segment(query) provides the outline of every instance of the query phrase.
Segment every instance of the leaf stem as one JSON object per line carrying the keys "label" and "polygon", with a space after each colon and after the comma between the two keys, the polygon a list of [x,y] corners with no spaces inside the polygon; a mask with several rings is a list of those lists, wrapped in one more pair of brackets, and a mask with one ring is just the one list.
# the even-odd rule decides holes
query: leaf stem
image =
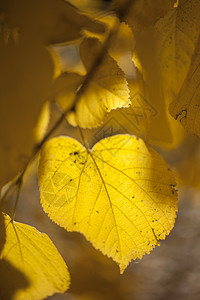
{"label": "leaf stem", "polygon": [[11,219],[12,223],[15,218],[16,212],[16,211],[19,200],[20,194],[22,187],[23,183],[23,179],[25,172],[26,171],[22,172],[18,179],[16,183],[17,187],[17,191],[15,203],[14,208],[13,214]]}

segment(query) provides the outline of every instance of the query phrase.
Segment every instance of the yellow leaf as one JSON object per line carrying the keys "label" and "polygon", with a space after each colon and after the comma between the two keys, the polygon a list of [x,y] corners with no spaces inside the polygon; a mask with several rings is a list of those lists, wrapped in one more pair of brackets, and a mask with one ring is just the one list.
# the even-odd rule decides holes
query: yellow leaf
{"label": "yellow leaf", "polygon": [[[114,119],[119,120],[121,125],[128,133],[133,134],[144,139],[146,141],[151,144],[158,145],[165,148],[172,148],[176,146],[182,140],[184,135],[184,131],[179,124],[173,119],[169,113],[167,104],[165,99],[159,91],[159,87],[156,88],[156,81],[153,80],[153,75],[147,82],[145,82],[138,70],[136,80],[129,81],[130,96],[131,102],[131,106],[128,108],[118,110],[113,112],[111,117],[116,118]],[[154,89],[156,90],[151,89],[151,85],[148,84],[149,80],[151,84],[154,82]]]}
{"label": "yellow leaf", "polygon": [[162,88],[161,76],[159,62],[156,51],[155,35],[153,25],[143,29],[142,33],[135,33],[136,44],[135,51],[133,57],[134,62],[136,66],[139,70],[137,73],[137,83],[133,90],[135,90],[132,94],[133,99],[132,102],[133,108],[134,106],[135,98],[138,99],[138,94],[155,110],[155,114],[148,123],[144,124],[146,128],[142,133],[142,137],[145,135],[147,142],[159,144],[162,143],[169,144],[173,142],[173,139],[171,131],[167,114],[169,115],[168,109],[165,99]]}
{"label": "yellow leaf", "polygon": [[195,134],[200,136],[200,101],[199,103],[200,95],[200,84],[199,86],[200,78],[200,38],[197,44],[196,50],[193,56],[189,71],[186,79],[177,98],[170,104],[169,109],[171,115],[183,125],[185,129]]}
{"label": "yellow leaf", "polygon": [[175,99],[179,92],[188,71],[198,38],[200,31],[200,2],[197,0],[192,0],[188,1],[184,0],[180,0],[178,7],[172,10],[163,18],[158,21],[155,26],[155,36],[158,60],[160,65],[162,84],[167,103],[171,103]]}
{"label": "yellow leaf", "polygon": [[[196,0],[187,1],[181,0],[176,8],[172,8],[165,16],[157,21],[155,25],[144,29],[142,33],[135,32],[136,44],[136,51],[134,54],[134,61],[142,76],[138,79],[137,88],[142,96],[157,112],[150,121],[150,124],[146,123],[146,128],[140,136],[144,136],[149,142],[164,145],[168,147],[173,147],[180,143],[184,135],[184,132],[179,123],[172,118],[168,111],[168,106],[177,96],[187,74],[195,47],[200,31],[200,2]],[[181,101],[177,100],[174,104],[174,116],[178,115],[184,109],[182,104],[176,105],[183,100],[181,95]],[[136,102],[139,94],[134,91],[135,96]],[[133,107],[135,106],[132,97],[131,98]]]}
{"label": "yellow leaf", "polygon": [[[103,121],[107,112],[108,112],[119,107],[128,107],[130,103],[129,96],[129,92],[124,72],[120,69],[114,59],[111,58],[107,52],[105,52],[103,61],[100,62],[94,75],[89,81],[85,90],[78,101],[75,108],[75,112],[71,112],[68,116],[68,121],[74,126],[78,125],[83,128],[91,128],[98,127]],[[88,72],[91,70],[94,61],[101,51],[103,46],[96,39],[88,38],[83,41],[80,47],[80,52],[82,60]],[[68,104],[68,93],[66,93],[66,97],[62,97],[58,102],[64,110]],[[82,81],[85,79],[82,76]]]}
{"label": "yellow leaf", "polygon": [[[167,34],[171,39],[175,45],[175,51],[168,51],[169,55],[175,60],[170,59],[163,50],[164,46],[160,47],[160,53],[163,53],[163,62],[168,60],[169,62],[167,70],[170,75],[166,76],[167,72],[163,73],[165,77],[163,78],[169,91],[168,92],[169,98],[172,102],[169,108],[171,115],[181,123],[185,129],[198,135],[200,134],[200,130],[198,125],[199,105],[198,94],[199,96],[199,88],[198,83],[200,75],[199,67],[200,51],[200,43],[199,39],[200,29],[200,2],[197,0],[186,1],[182,0],[176,10],[176,18],[175,20],[171,17],[168,22],[163,21],[161,25],[165,24],[165,27]],[[175,27],[175,35],[169,34],[170,27],[169,24],[174,24],[171,30]],[[162,45],[165,44],[169,47],[171,42],[164,40]],[[170,84],[171,90],[169,88],[168,88]]]}
{"label": "yellow leaf", "polygon": [[71,4],[61,0],[2,0],[0,3],[0,62],[1,69],[0,76],[0,137],[1,142],[0,147],[0,163],[1,167],[0,184],[0,188],[17,174],[25,165],[32,152],[35,143],[33,135],[33,131],[36,125],[41,108],[46,100],[51,100],[52,92],[53,76],[58,75],[58,71],[54,72],[54,64],[47,47],[53,43],[62,43],[81,37],[81,32],[83,27],[89,30],[104,32],[104,26],[79,13]]}
{"label": "yellow leaf", "polygon": [[143,29],[142,34],[135,33],[136,43],[136,51],[134,55],[134,61],[141,73],[144,82],[142,87],[140,83],[140,92],[144,97],[157,111],[157,115],[152,119],[151,126],[148,127],[150,140],[149,141],[165,143],[167,147],[173,147],[180,143],[184,134],[179,123],[172,119],[168,111],[168,106],[177,96],[187,74],[191,60],[200,31],[200,2],[196,0],[187,1],[181,0],[176,8],[172,8],[165,16],[157,21],[155,25]]}
{"label": "yellow leaf", "polygon": [[165,238],[173,228],[177,209],[177,194],[174,188],[175,184],[174,176],[162,158],[141,140],[137,140],[134,136],[124,135],[117,135],[102,140],[95,145],[92,150],[87,150],[76,140],[66,137],[55,138],[47,142],[42,150],[39,168],[39,183],[42,207],[52,220],[69,231],[79,231],[98,249],[110,257],[119,264],[122,273],[131,259],[141,258],[146,253],[150,253],[153,247],[158,244],[158,240]]}
{"label": "yellow leaf", "polygon": [[[99,17],[100,21],[105,23],[106,25],[107,31],[106,29],[106,34],[102,35],[103,34],[100,35],[94,34],[90,32],[83,32],[89,37],[96,37],[100,42],[101,40],[102,44],[111,33],[111,36],[109,44],[107,48],[108,51],[112,58],[117,62],[120,67],[125,73],[127,75],[132,77],[134,72],[134,69],[132,59],[132,52],[135,46],[135,43],[132,31],[128,25],[124,22],[120,22],[117,16],[113,15],[104,15]],[[117,30],[113,32],[113,26],[118,28]]]}
{"label": "yellow leaf", "polygon": [[55,247],[47,235],[39,232],[33,227],[17,222],[12,222],[8,215],[4,215],[4,218],[6,230],[6,242],[0,256],[0,299],[6,299],[24,300],[31,299],[43,299],[57,292],[62,293],[69,287],[69,283],[70,277],[65,263]]}

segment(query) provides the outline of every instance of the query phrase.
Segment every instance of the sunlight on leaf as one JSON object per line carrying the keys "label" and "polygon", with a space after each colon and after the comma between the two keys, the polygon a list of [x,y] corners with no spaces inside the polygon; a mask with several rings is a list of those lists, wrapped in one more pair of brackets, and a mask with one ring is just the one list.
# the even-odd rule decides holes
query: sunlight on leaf
{"label": "sunlight on leaf", "polygon": [[[124,72],[120,69],[114,59],[106,52],[103,60],[97,68],[97,71],[87,84],[88,86],[81,96],[75,108],[75,112],[71,112],[68,116],[68,121],[74,126],[78,125],[83,128],[92,128],[97,127],[102,124],[107,112],[120,107],[128,107],[130,103],[128,86],[126,81]],[[83,41],[80,46],[80,54],[83,62],[88,72],[89,72],[94,61],[102,49],[102,44],[95,39],[89,38]],[[69,102],[69,92],[66,92],[66,97],[57,100],[63,109],[65,109]],[[66,83],[68,85],[67,80]]]}
{"label": "sunlight on leaf", "polygon": [[159,244],[158,240],[165,239],[174,226],[177,208],[177,193],[174,188],[176,184],[174,176],[162,158],[141,140],[137,140],[134,136],[124,135],[117,135],[102,140],[95,145],[91,151],[86,149],[76,140],[66,137],[58,137],[47,142],[42,150],[39,168],[39,182],[42,206],[52,220],[69,231],[79,231],[98,249],[110,257],[119,264],[122,273],[132,259],[141,258],[145,253],[149,253],[155,245]]}
{"label": "sunlight on leaf", "polygon": [[1,280],[0,299],[8,299],[14,289],[16,292],[12,298],[18,300],[25,299],[43,299],[57,292],[61,293],[67,290],[69,286],[70,277],[65,263],[55,247],[47,235],[39,232],[33,227],[21,223],[15,222],[12,223],[9,216],[5,215],[4,216],[6,231],[6,242],[0,257],[0,262],[1,266],[0,270]]}
{"label": "sunlight on leaf", "polygon": [[[134,71],[132,59],[132,52],[134,48],[135,44],[135,42],[132,31],[128,25],[124,22],[120,22],[116,15],[105,15],[101,16],[100,16],[99,20],[105,23],[107,29],[106,34],[102,35],[98,35],[91,32],[85,32],[85,34],[89,37],[94,37],[98,39],[102,44],[111,32],[112,30],[112,36],[108,47],[107,48],[109,55],[117,62],[120,67],[125,73],[125,74],[129,76],[133,76]],[[113,32],[113,26],[117,26],[115,25],[118,24],[118,30],[115,32]]]}

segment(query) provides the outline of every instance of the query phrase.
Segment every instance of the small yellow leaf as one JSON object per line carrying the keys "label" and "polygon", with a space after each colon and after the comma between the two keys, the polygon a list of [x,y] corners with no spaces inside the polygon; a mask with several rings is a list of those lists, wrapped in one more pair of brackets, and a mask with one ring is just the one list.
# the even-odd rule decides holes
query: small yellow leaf
{"label": "small yellow leaf", "polygon": [[12,222],[8,215],[4,215],[4,218],[6,230],[6,242],[0,256],[0,298],[4,300],[11,299],[19,300],[36,299],[43,299],[57,292],[61,293],[67,290],[69,286],[70,277],[65,263],[55,247],[47,235],[39,232],[33,227],[17,222]]}
{"label": "small yellow leaf", "polygon": [[52,220],[69,231],[79,231],[98,249],[110,257],[119,264],[122,273],[132,259],[140,258],[146,253],[150,253],[153,247],[158,244],[158,240],[165,239],[174,226],[177,208],[177,194],[174,188],[175,184],[174,176],[162,158],[141,140],[137,140],[134,136],[124,135],[117,135],[102,140],[95,145],[91,151],[86,149],[76,140],[66,137],[55,138],[47,142],[42,150],[39,168],[39,182],[42,206]]}
{"label": "small yellow leaf", "polygon": [[[89,81],[85,90],[78,101],[75,108],[75,112],[71,112],[68,117],[69,123],[73,119],[72,126],[78,125],[83,128],[91,128],[98,127],[103,121],[106,115],[106,113],[119,107],[128,107],[130,103],[129,96],[129,91],[124,72],[120,69],[114,59],[110,57],[106,51],[103,61],[97,66],[97,70],[93,77]],[[101,51],[103,46],[96,39],[88,38],[83,41],[80,47],[80,52],[82,60],[88,72],[90,71],[93,63],[96,58]],[[69,102],[69,95],[73,94],[70,89],[68,92],[66,90],[66,96],[57,100],[63,109],[65,109]],[[82,83],[84,79],[82,76]]]}

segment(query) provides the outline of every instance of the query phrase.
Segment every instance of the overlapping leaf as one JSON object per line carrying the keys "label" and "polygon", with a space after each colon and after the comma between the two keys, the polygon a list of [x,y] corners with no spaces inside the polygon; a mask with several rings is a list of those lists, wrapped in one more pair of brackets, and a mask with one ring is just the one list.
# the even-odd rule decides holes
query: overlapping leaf
{"label": "overlapping leaf", "polygon": [[[157,111],[157,118],[154,118],[154,124],[150,131],[150,136],[157,131],[156,127],[159,127],[160,135],[156,136],[162,141],[167,140],[173,145],[179,142],[180,138],[183,134],[181,128],[174,121],[168,113],[168,107],[171,102],[174,101],[170,108],[171,114],[176,118],[181,119],[181,123],[185,123],[186,104],[185,102],[190,100],[195,88],[197,88],[197,83],[191,87],[186,96],[186,86],[189,87],[189,79],[192,73],[192,68],[195,68],[194,64],[198,65],[198,57],[193,63],[183,90],[178,98],[177,97],[187,75],[192,58],[200,32],[200,2],[197,0],[186,1],[180,0],[178,7],[172,9],[152,27],[145,29],[142,35],[136,38],[137,42],[137,55],[135,60],[138,67],[143,74],[145,86],[142,92],[145,97]],[[191,131],[193,119],[191,114],[189,127]],[[196,112],[197,106],[194,107],[192,114]],[[197,131],[194,127],[192,132]],[[198,49],[195,54],[198,56]],[[157,87],[153,83],[157,82]],[[196,80],[197,81],[198,75],[196,74]],[[184,100],[187,96],[188,100]],[[160,126],[156,126],[159,122]],[[148,47],[145,49],[144,45]]]}
{"label": "overlapping leaf", "polygon": [[[101,61],[101,55],[98,54],[102,52],[102,45],[97,39],[89,38],[83,41],[80,47],[80,52],[82,60],[88,72],[94,69],[94,73],[91,77],[87,75],[86,76],[87,83],[83,92],[76,103],[75,110],[68,115],[68,121],[74,126],[78,125],[83,128],[91,128],[98,127],[103,121],[107,112],[118,107],[127,107],[130,105],[129,92],[126,80],[125,75],[114,60],[108,54],[105,49],[102,54],[103,58],[100,63],[97,61],[94,67],[94,62],[99,55]],[[69,100],[78,90],[73,90],[75,86],[75,82],[73,78],[74,83],[70,89],[66,90],[66,95],[56,99],[64,110],[69,102]],[[77,87],[81,87],[80,80],[85,85],[85,77],[77,76]],[[66,77],[66,86],[69,87],[68,77]],[[71,83],[70,77],[69,79]]]}
{"label": "overlapping leaf", "polygon": [[186,77],[200,32],[200,2],[197,0],[192,0],[188,1],[184,0],[180,0],[177,8],[173,9],[163,18],[158,21],[155,26],[155,43],[158,62],[159,60],[160,71],[162,82],[162,87],[166,100],[168,104],[175,99],[179,92],[184,80]]}
{"label": "overlapping leaf", "polygon": [[90,30],[103,32],[104,26],[79,13],[75,8],[65,1],[59,0],[33,0],[29,1],[23,0],[3,0],[0,4],[0,63],[1,67],[0,78],[0,137],[1,141],[0,150],[0,162],[1,168],[0,187],[15,176],[18,171],[23,168],[34,146],[33,129],[36,124],[42,105],[46,100],[51,99],[54,70],[53,61],[47,48],[52,43],[61,43],[79,38],[83,27]]}
{"label": "overlapping leaf", "polygon": [[163,146],[168,146],[173,144],[174,138],[171,130],[170,117],[168,110],[168,104],[164,94],[163,89],[162,74],[160,66],[160,60],[157,54],[157,43],[154,26],[144,26],[142,33],[135,32],[135,36],[136,44],[135,51],[133,57],[134,62],[138,70],[136,79],[137,81],[134,86],[132,95],[133,99],[132,103],[134,108],[135,104],[133,103],[137,101],[138,98],[142,99],[146,102],[148,106],[154,108],[152,109],[156,112],[153,116],[148,123],[144,124],[141,132],[139,132],[139,136],[144,136],[149,142],[158,144]]}
{"label": "overlapping leaf", "polygon": [[167,100],[164,96],[159,88],[159,85],[156,89],[156,81],[151,78],[150,82],[154,84],[155,92],[151,87],[143,78],[139,71],[137,73],[137,79],[129,84],[130,92],[131,105],[129,109],[124,109],[123,114],[126,119],[126,124],[125,128],[129,128],[128,132],[136,135],[143,138],[150,143],[158,145],[165,148],[172,148],[177,146],[183,139],[184,135],[184,131],[180,124],[173,119],[169,113],[168,108],[168,104]]}
{"label": "overlapping leaf", "polygon": [[[200,3],[196,0],[187,1],[181,0],[177,8],[172,8],[164,17],[157,21],[154,26],[144,27],[141,35],[135,32],[136,44],[136,51],[134,56],[134,60],[142,76],[143,84],[139,86],[139,93],[157,110],[157,115],[150,121],[148,140],[152,142],[158,141],[163,142],[174,147],[180,141],[183,134],[181,128],[171,117],[168,112],[168,107],[170,102],[176,99],[187,73],[199,34],[200,22]],[[181,108],[175,115],[181,114]],[[176,107],[177,102],[174,103]]]}
{"label": "overlapping leaf", "polygon": [[11,222],[10,218],[6,215],[4,215],[5,226],[6,230],[6,242],[3,247],[0,257],[0,297],[2,300],[13,299],[19,300],[24,299],[43,299],[57,292],[64,292],[69,286],[69,274],[65,263],[55,247],[47,235],[39,232],[33,227],[17,222]]}
{"label": "overlapping leaf", "polygon": [[39,168],[39,182],[42,206],[51,219],[61,226],[70,231],[78,231],[83,233],[92,244],[119,264],[122,273],[131,259],[141,258],[145,253],[149,253],[157,243],[159,239],[164,239],[173,227],[177,209],[177,195],[174,188],[175,184],[174,176],[162,158],[140,140],[128,135],[117,135],[102,140],[95,145],[91,151],[86,149],[75,140],[67,137],[55,138],[46,143],[42,151]]}
{"label": "overlapping leaf", "polygon": [[[158,65],[157,60],[155,54],[155,49],[151,42],[146,40],[147,36],[151,37],[151,34],[148,30],[145,40],[140,45],[140,57],[143,56],[141,60],[143,62],[142,67],[144,72],[143,74],[137,71],[137,75],[136,79],[134,83],[129,85],[130,87],[131,100],[132,104],[127,114],[129,114],[129,120],[132,114],[132,120],[129,122],[136,125],[136,129],[133,133],[140,137],[144,137],[147,142],[164,146],[168,146],[174,143],[173,136],[171,130],[170,125],[168,107],[162,92],[162,88],[161,83],[160,74],[158,70]],[[146,49],[143,47],[147,44]]]}
{"label": "overlapping leaf", "polygon": [[[199,71],[200,53],[200,42],[198,38],[200,33],[200,2],[196,0],[189,1],[180,1],[180,4],[177,10],[177,28],[175,37],[176,47],[175,56],[176,68],[172,67],[171,59],[169,62],[169,69],[171,72],[171,79],[170,83],[173,82],[173,88],[172,93],[179,96],[177,97],[171,97],[173,101],[169,107],[171,115],[177,120],[189,131],[198,135],[200,134],[199,121],[199,96],[200,92],[199,87],[200,69]],[[170,80],[165,80],[167,85]],[[182,85],[184,78],[185,80],[183,87]],[[168,57],[164,58],[168,60]]]}
{"label": "overlapping leaf", "polygon": [[[102,138],[103,132],[107,136],[113,132],[118,133],[126,133],[133,134],[137,136],[142,138],[152,144],[155,144],[164,147],[171,147],[172,143],[172,137],[169,125],[166,114],[167,114],[168,110],[166,106],[162,101],[158,102],[154,101],[151,102],[148,95],[143,87],[146,86],[144,81],[140,74],[137,75],[137,80],[133,82],[133,80],[129,81],[130,96],[131,102],[131,107],[112,111],[106,119],[105,124],[102,125],[102,129],[97,129],[95,136],[99,136],[98,132],[100,132]],[[180,131],[179,132],[179,138],[181,138]],[[175,142],[179,141],[178,137]],[[172,119],[176,124],[175,120]]]}
{"label": "overlapping leaf", "polygon": [[[112,36],[109,44],[107,48],[110,55],[114,58],[125,73],[125,74],[129,76],[133,76],[134,72],[133,64],[132,59],[132,53],[135,46],[135,42],[132,31],[128,25],[124,22],[120,22],[117,18],[116,16],[110,15],[109,16],[105,16],[99,19],[107,24],[107,34],[103,35],[99,35],[98,39],[103,42],[110,33]],[[117,30],[113,32],[113,26],[118,26]],[[112,35],[111,33],[112,30]]]}

